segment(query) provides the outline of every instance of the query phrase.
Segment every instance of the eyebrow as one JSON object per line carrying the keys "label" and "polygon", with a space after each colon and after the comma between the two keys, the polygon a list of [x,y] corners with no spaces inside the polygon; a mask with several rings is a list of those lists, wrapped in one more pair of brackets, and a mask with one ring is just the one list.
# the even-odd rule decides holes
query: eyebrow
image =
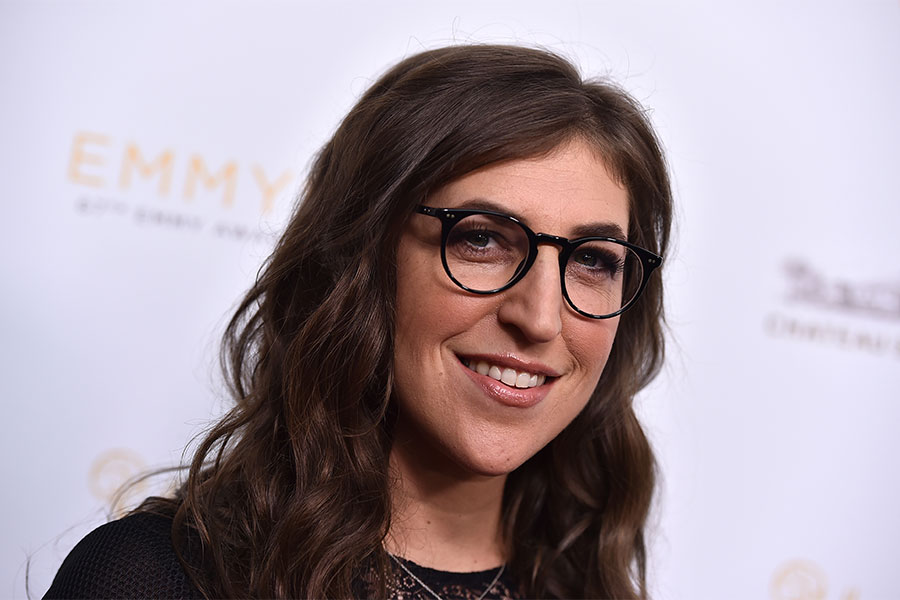
{"label": "eyebrow", "polygon": [[[578,239],[586,237],[607,237],[627,241],[627,235],[618,223],[608,222],[594,222],[576,225],[572,230],[570,239]],[[462,203],[455,208],[462,209],[487,210],[511,216],[531,227],[526,218],[493,201],[482,198],[473,198]]]}

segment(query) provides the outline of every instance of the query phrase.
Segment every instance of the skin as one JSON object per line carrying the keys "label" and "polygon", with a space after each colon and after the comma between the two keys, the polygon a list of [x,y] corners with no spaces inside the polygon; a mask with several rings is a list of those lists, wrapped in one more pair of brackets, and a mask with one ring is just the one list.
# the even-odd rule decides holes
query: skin
{"label": "skin", "polygon": [[[596,386],[608,358],[618,326],[618,318],[593,321],[572,311],[561,294],[557,246],[541,245],[534,265],[522,281],[498,295],[476,295],[460,289],[446,276],[440,261],[440,222],[431,216],[414,214],[398,245],[394,394],[400,414],[390,461],[397,478],[392,496],[394,515],[387,550],[425,566],[452,571],[472,571],[495,567],[505,561],[499,530],[502,494],[506,476],[543,448],[582,410]],[[612,178],[594,149],[577,138],[543,157],[513,161],[477,170],[443,187],[428,198],[428,206],[447,208],[471,207],[473,202],[489,202],[499,210],[519,218],[535,231],[574,238],[575,228],[589,223],[614,224],[628,231],[629,204],[627,191]],[[460,360],[470,357],[551,376],[544,385],[523,391],[507,388],[494,380],[473,373]]]}

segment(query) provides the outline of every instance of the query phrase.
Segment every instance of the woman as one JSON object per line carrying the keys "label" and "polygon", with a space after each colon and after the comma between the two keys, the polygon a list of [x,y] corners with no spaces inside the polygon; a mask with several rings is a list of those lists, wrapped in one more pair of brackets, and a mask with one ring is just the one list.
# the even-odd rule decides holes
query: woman
{"label": "woman", "polygon": [[[227,329],[223,356],[236,405],[210,432],[194,457],[187,480],[173,499],[151,498],[132,516],[94,531],[68,558],[48,595],[336,597],[646,597],[644,525],[652,497],[655,461],[632,407],[632,397],[656,375],[663,356],[661,277],[654,272],[666,247],[672,210],[668,177],[658,143],[639,105],[609,82],[583,82],[571,64],[549,52],[510,46],[458,46],[424,52],[398,63],[368,90],[318,155],[290,225]],[[101,578],[111,587],[86,592],[71,581]],[[117,568],[139,582],[123,588]]]}

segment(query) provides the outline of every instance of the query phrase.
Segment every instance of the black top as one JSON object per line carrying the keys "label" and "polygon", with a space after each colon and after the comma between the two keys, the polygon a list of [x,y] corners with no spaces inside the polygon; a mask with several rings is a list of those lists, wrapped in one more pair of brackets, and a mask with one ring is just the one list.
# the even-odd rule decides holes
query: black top
{"label": "black top", "polygon": [[79,542],[64,561],[45,596],[49,599],[151,598],[170,599],[202,599],[202,594],[191,582],[177,558],[171,538],[172,519],[163,516],[144,513],[132,515],[106,524],[96,529]]}
{"label": "black top", "polygon": [[[200,599],[202,595],[189,579],[176,555],[171,538],[172,521],[169,517],[145,513],[132,515],[97,528],[78,543],[64,561],[44,599],[94,599],[125,598]],[[467,573],[446,572],[420,566],[405,560],[404,565],[417,577],[442,598],[477,600],[494,579],[499,569]],[[395,565],[394,576],[388,587],[389,596],[400,599],[436,599],[419,582]],[[506,571],[484,597],[488,600],[516,598],[515,587]]]}

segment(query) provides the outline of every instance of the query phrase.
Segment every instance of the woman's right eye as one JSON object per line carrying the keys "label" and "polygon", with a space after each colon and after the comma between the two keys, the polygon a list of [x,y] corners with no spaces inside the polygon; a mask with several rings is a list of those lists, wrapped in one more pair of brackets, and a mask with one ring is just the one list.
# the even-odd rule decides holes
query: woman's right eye
{"label": "woman's right eye", "polygon": [[456,247],[460,250],[479,251],[493,249],[504,244],[502,235],[495,230],[486,228],[482,226],[469,226],[467,227],[458,227],[452,230],[449,238],[447,242],[449,246]]}

